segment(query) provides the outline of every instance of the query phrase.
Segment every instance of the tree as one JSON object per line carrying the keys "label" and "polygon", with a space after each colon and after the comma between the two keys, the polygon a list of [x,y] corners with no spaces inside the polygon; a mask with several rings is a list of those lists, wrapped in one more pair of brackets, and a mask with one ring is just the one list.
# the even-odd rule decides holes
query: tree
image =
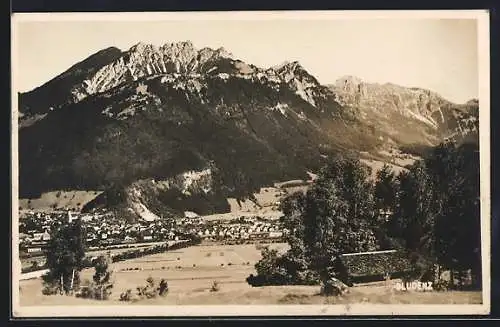
{"label": "tree", "polygon": [[306,284],[314,282],[314,276],[311,276],[310,265],[310,260],[308,259],[306,246],[304,238],[304,229],[305,225],[303,220],[306,197],[303,193],[299,192],[286,197],[280,204],[280,209],[283,213],[281,220],[283,227],[287,232],[285,239],[290,248],[283,257],[283,264],[293,280],[297,283],[306,283]]}
{"label": "tree", "polygon": [[[68,224],[59,226],[51,233],[51,237],[46,252],[46,263],[49,270],[47,274],[43,277],[46,288],[57,288],[60,293],[70,293],[80,283],[79,273],[83,268],[83,260],[85,256],[85,233],[79,218]],[[50,293],[50,291],[45,292]]]}
{"label": "tree", "polygon": [[291,277],[283,263],[283,256],[279,256],[277,249],[269,249],[269,247],[264,247],[262,250],[262,258],[254,265],[257,272],[257,276],[251,275],[247,278],[247,282],[252,286],[275,285],[282,285],[293,284],[296,282],[291,279]]}
{"label": "tree", "polygon": [[114,286],[111,282],[112,272],[108,270],[109,266],[109,261],[105,256],[100,256],[95,260],[94,266],[95,272],[93,276],[93,280],[96,285],[96,291],[94,297],[101,300],[105,300],[108,299],[111,293],[110,289]]}
{"label": "tree", "polygon": [[450,142],[437,147],[427,160],[430,172],[432,174],[436,191],[434,200],[437,212],[435,231],[436,235],[436,253],[439,264],[452,272],[457,271],[461,273],[471,268],[474,281],[478,287],[480,283],[481,268],[480,239],[480,224],[479,159],[477,146],[472,144],[465,144],[458,146]]}
{"label": "tree", "polygon": [[325,284],[333,277],[339,276],[336,267],[336,259],[344,253],[376,250],[375,236],[373,232],[374,218],[374,205],[372,193],[372,186],[368,179],[370,171],[368,167],[364,165],[356,158],[351,156],[339,157],[333,159],[320,173],[313,187],[307,192],[305,204],[304,217],[305,228],[304,237],[313,269],[317,271],[320,276],[321,281]]}
{"label": "tree", "polygon": [[396,210],[398,187],[397,178],[394,172],[389,165],[385,164],[382,169],[377,172],[374,190],[374,197],[376,213],[378,214],[378,222],[375,230],[379,244],[381,249],[392,249],[400,246],[397,241],[393,236],[397,236],[398,232],[396,227],[394,224],[393,215]]}
{"label": "tree", "polygon": [[404,240],[406,249],[412,254],[415,264],[420,264],[422,269],[430,271],[431,265],[439,278],[441,267],[450,270],[452,275],[451,282],[455,271],[461,273],[471,269],[476,283],[480,283],[480,233],[479,202],[479,160],[477,146],[470,144],[463,144],[458,146],[450,141],[439,145],[423,160],[418,161],[410,167],[409,171],[399,174],[399,187],[395,217],[400,237]]}
{"label": "tree", "polygon": [[385,164],[382,169],[377,172],[374,192],[375,204],[377,210],[389,211],[393,211],[396,203],[396,196],[397,190],[396,177],[389,165]]}
{"label": "tree", "polygon": [[417,253],[427,258],[433,258],[435,251],[435,244],[434,225],[436,214],[433,200],[434,194],[433,184],[431,176],[429,176],[425,162],[422,160],[417,162],[406,172],[402,172],[398,178],[399,183],[398,204],[395,215],[398,222],[398,227],[405,242],[405,246],[408,251],[412,253]]}

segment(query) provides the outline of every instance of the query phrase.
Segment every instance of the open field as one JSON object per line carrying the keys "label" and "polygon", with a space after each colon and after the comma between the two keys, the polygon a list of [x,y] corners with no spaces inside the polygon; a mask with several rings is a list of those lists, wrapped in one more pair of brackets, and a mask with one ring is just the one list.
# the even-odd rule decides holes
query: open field
{"label": "open field", "polygon": [[284,197],[297,192],[306,192],[316,175],[309,173],[311,176],[311,180],[307,181],[299,180],[294,180],[278,183],[271,187],[262,187],[259,192],[254,194],[256,200],[256,204],[250,200],[241,201],[239,205],[235,198],[228,198],[231,210],[229,213],[217,214],[203,216],[203,219],[208,221],[213,220],[229,220],[238,218],[242,216],[260,216],[269,219],[278,219],[282,216],[282,212],[277,210],[278,204]]}
{"label": "open field", "polygon": [[398,174],[406,170],[406,169],[401,166],[384,162],[375,160],[367,159],[361,159],[361,161],[372,169],[370,178],[371,177],[374,181],[376,179],[377,173],[377,172],[381,170],[386,163],[392,170],[395,174]]}
{"label": "open field", "polygon": [[[252,287],[244,281],[249,274],[255,273],[254,265],[260,258],[260,252],[255,245],[202,245],[115,263],[112,265],[115,283],[110,301],[87,300],[64,296],[45,296],[41,294],[42,285],[40,278],[20,281],[20,302],[22,306],[45,305],[98,305],[115,304],[129,305],[118,300],[120,293],[130,289],[134,292],[136,287],[145,284],[147,278],[151,276],[158,281],[162,278],[168,279],[169,293],[166,297],[132,302],[136,304],[164,304],[168,305],[217,304],[340,304],[363,302],[367,303],[392,304],[404,303],[421,304],[458,304],[481,303],[481,292],[408,292],[396,291],[389,285],[381,283],[358,285],[351,288],[349,293],[340,298],[331,297],[327,298],[318,295],[319,286],[282,286]],[[94,269],[87,269],[82,272],[82,280],[91,279]],[[220,291],[216,292],[209,291],[214,280],[219,281]],[[271,244],[270,247],[286,250],[287,244]]]}
{"label": "open field", "polygon": [[77,211],[81,210],[84,205],[102,193],[101,191],[66,191],[61,190],[57,191],[53,191],[44,193],[38,198],[32,199],[19,199],[19,206],[20,210],[37,211],[42,211],[53,210],[57,208],[60,210],[72,210]]}
{"label": "open field", "polygon": [[[115,245],[100,249],[96,248],[92,248],[85,254],[90,257],[102,255],[105,255],[109,253],[112,255],[121,253],[136,249],[143,249],[152,247],[161,244],[165,244],[165,241],[160,242],[138,243]],[[43,255],[36,256],[27,258],[20,259],[22,268],[27,268],[32,266],[33,261],[37,261],[39,265],[43,265],[45,262],[45,256]],[[169,246],[180,241],[168,241]]]}

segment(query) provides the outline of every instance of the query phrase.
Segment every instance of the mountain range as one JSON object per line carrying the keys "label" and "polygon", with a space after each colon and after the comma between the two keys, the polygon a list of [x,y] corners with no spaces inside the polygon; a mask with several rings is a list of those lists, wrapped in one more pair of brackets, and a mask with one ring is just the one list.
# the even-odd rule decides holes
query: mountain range
{"label": "mountain range", "polygon": [[85,206],[84,211],[104,206],[119,211],[131,218],[154,219],[188,210],[201,214],[228,211],[227,197],[246,198],[263,186],[289,179],[307,179],[307,172],[316,172],[334,153],[354,151],[386,161],[382,150],[397,148],[401,149],[433,146],[448,138],[477,142],[479,104],[476,99],[460,105],[452,103],[432,91],[389,84],[370,84],[351,76],[340,77],[334,85],[323,85],[296,60],[265,69],[240,60],[224,49],[196,48],[190,41],[159,45],[139,43],[125,51],[112,47],[100,51],[75,65],[38,88],[18,95],[19,110],[19,183],[20,197],[34,197],[49,190],[100,190],[105,192]]}

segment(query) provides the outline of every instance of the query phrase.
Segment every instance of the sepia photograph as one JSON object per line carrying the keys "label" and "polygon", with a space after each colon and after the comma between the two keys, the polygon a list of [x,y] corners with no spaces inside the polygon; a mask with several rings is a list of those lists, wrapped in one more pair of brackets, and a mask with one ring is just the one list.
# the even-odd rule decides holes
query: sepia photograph
{"label": "sepia photograph", "polygon": [[14,317],[171,316],[452,315],[488,314],[490,310],[490,160],[489,15],[487,10],[449,11],[272,11],[250,12],[18,13],[12,15],[12,313]]}

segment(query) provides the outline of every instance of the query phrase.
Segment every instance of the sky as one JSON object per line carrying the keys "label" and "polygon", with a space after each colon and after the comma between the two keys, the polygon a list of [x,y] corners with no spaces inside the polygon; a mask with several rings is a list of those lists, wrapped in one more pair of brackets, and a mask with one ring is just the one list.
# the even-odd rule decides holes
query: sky
{"label": "sky", "polygon": [[473,19],[437,19],[433,18],[403,19],[399,18],[381,19],[368,18],[360,19],[329,19],[325,16],[316,19],[311,16],[286,19],[260,19],[258,15],[250,19],[238,19],[220,14],[216,19],[182,19],[169,17],[158,20],[109,20],[103,19],[92,21],[80,19],[20,20],[14,27],[14,41],[16,46],[14,71],[16,78],[16,87],[19,92],[29,91],[63,72],[75,63],[104,48],[115,46],[125,51],[140,41],[160,46],[166,43],[189,40],[198,48],[207,46],[213,48],[223,47],[237,58],[260,67],[270,67],[284,62],[297,60],[323,84],[331,84],[344,75],[356,76],[367,82],[380,83],[389,82],[405,86],[426,88],[436,92],[453,102],[462,103],[478,96],[478,30],[477,21]]}

